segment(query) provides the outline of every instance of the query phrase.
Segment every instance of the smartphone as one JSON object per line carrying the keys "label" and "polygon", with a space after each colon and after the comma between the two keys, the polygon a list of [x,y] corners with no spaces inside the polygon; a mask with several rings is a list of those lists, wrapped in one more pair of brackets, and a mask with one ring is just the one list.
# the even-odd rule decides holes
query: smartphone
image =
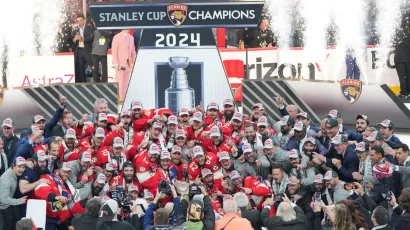
{"label": "smartphone", "polygon": [[386,201],[391,201],[392,197],[392,192],[389,190],[388,189],[386,196]]}
{"label": "smartphone", "polygon": [[347,190],[352,190],[353,188],[353,183],[345,183],[344,185],[344,189]]}
{"label": "smartphone", "polygon": [[275,201],[280,201],[278,202],[282,201],[283,193],[278,193],[280,194],[276,194],[275,197]]}
{"label": "smartphone", "polygon": [[316,192],[315,197],[315,201],[317,204],[321,204],[321,192]]}

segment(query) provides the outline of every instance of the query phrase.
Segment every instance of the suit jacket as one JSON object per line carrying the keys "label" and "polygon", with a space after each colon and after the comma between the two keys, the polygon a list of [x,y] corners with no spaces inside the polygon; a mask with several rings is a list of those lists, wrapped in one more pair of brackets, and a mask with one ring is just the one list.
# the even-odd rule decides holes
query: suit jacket
{"label": "suit jacket", "polygon": [[135,62],[136,57],[136,53],[134,43],[134,38],[130,35],[121,32],[114,36],[112,44],[112,64],[115,65],[125,67]]}
{"label": "suit jacket", "polygon": [[[337,154],[336,151],[331,151],[333,147],[332,145],[331,149],[327,155],[326,153],[326,165],[330,167],[338,173],[339,177],[339,179],[348,183],[354,181],[352,174],[353,172],[357,172],[359,164],[359,160],[351,145],[347,145],[349,146],[345,149],[344,158],[341,154]],[[332,162],[332,158],[334,158],[338,159],[342,161],[342,165],[340,168],[336,168],[333,164]]]}
{"label": "suit jacket", "polygon": [[[91,54],[94,37],[94,32],[95,28],[86,23],[85,22],[83,35],[84,43],[84,49],[86,52],[87,53]],[[76,55],[78,51],[79,47],[79,42],[78,40],[74,42],[73,47],[73,51],[75,54]],[[72,34],[73,40],[77,33],[80,34],[80,30],[77,26],[77,28],[73,29]]]}
{"label": "suit jacket", "polygon": [[403,188],[407,188],[410,187],[410,161],[408,161],[405,166],[401,166],[397,167],[400,169],[398,171],[400,175],[400,182]]}
{"label": "suit jacket", "polygon": [[394,135],[392,135],[388,141],[385,142],[392,148],[396,145],[400,144],[402,143],[398,137]]}

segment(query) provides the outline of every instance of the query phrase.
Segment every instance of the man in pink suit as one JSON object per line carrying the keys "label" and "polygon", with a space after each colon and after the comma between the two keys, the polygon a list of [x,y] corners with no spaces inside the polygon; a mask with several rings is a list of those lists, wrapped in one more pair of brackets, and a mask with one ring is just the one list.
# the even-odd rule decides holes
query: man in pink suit
{"label": "man in pink suit", "polygon": [[128,30],[121,30],[123,31],[114,36],[112,44],[112,63],[114,66],[116,73],[116,80],[119,84],[119,101],[122,102],[125,97],[128,85],[129,79],[134,62],[136,58],[136,52],[134,44],[134,40],[133,36],[128,34]]}

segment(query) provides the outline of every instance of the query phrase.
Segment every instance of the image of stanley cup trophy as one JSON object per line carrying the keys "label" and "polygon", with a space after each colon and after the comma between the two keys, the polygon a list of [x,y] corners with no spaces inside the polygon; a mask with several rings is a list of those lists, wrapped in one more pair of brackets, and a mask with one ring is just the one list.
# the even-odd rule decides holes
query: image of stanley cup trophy
{"label": "image of stanley cup trophy", "polygon": [[174,114],[178,114],[179,108],[186,108],[190,109],[195,107],[195,90],[189,87],[186,72],[184,69],[189,66],[189,57],[169,57],[169,66],[174,69],[172,73],[171,80],[169,88],[165,90],[165,107],[171,110]]}

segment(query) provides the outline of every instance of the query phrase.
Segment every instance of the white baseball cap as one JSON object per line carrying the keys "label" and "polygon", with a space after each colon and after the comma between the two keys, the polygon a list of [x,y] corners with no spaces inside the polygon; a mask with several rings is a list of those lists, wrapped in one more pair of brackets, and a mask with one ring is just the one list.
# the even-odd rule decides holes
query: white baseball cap
{"label": "white baseball cap", "polygon": [[171,157],[170,152],[165,150],[161,152],[160,160],[161,158],[161,160],[165,159],[169,159],[170,161]]}
{"label": "white baseball cap", "polygon": [[45,161],[47,159],[47,155],[45,151],[43,150],[38,150],[36,153],[36,157],[38,161]]}
{"label": "white baseball cap", "polygon": [[299,157],[298,152],[296,149],[293,149],[289,151],[289,158],[298,158]]}
{"label": "white baseball cap", "polygon": [[139,192],[139,190],[138,186],[137,186],[133,184],[132,183],[129,187],[128,185],[128,192],[135,191]]}
{"label": "white baseball cap", "polygon": [[158,145],[154,144],[151,144],[149,147],[148,153],[151,154],[155,154],[159,155],[160,154]]}
{"label": "white baseball cap", "polygon": [[234,119],[237,120],[241,122],[243,121],[243,114],[239,112],[235,112],[232,118],[230,119]]}
{"label": "white baseball cap", "polygon": [[232,180],[240,177],[240,173],[239,175],[238,171],[234,170],[230,172],[229,175],[229,176],[231,179]]}
{"label": "white baseball cap", "polygon": [[0,127],[7,127],[12,128],[14,123],[13,122],[11,118],[6,118],[3,122],[2,126]]}
{"label": "white baseball cap", "polygon": [[188,115],[189,117],[189,110],[186,108],[180,108],[178,115],[180,116],[184,115]]}
{"label": "white baseball cap", "polygon": [[229,153],[225,151],[221,152],[219,152],[218,155],[219,161],[226,160],[230,160],[231,158]]}
{"label": "white baseball cap", "polygon": [[45,121],[45,118],[41,115],[37,115],[33,117],[33,123],[36,123],[43,120]]}
{"label": "white baseball cap", "polygon": [[124,147],[123,139],[119,137],[115,137],[113,140],[113,147],[115,148],[120,147]]}
{"label": "white baseball cap", "polygon": [[214,109],[219,110],[219,106],[217,102],[213,101],[209,103],[207,107],[207,110],[212,109]]}
{"label": "white baseball cap", "polygon": [[130,116],[131,118],[131,114],[129,110],[127,108],[126,110],[122,110],[120,116],[121,117],[126,116]]}
{"label": "white baseball cap", "polygon": [[204,118],[203,119],[203,114],[200,112],[198,111],[194,113],[192,119],[194,121],[202,122]]}
{"label": "white baseball cap", "polygon": [[142,105],[141,101],[137,100],[133,100],[131,103],[131,107],[132,111],[134,109],[141,109],[143,108]]}
{"label": "white baseball cap", "polygon": [[179,130],[176,130],[175,135],[176,138],[180,137],[184,137],[185,139],[186,135],[185,130],[181,129],[177,129]]}
{"label": "white baseball cap", "polygon": [[221,133],[219,127],[215,126],[211,128],[210,133],[210,137],[217,137],[221,136]]}
{"label": "white baseball cap", "polygon": [[72,128],[70,128],[66,130],[66,135],[64,136],[68,139],[71,138],[76,139],[76,133],[74,129]]}
{"label": "white baseball cap", "polygon": [[234,103],[233,99],[229,98],[228,98],[224,100],[223,105],[223,106],[228,105],[232,105],[233,107]]}
{"label": "white baseball cap", "polygon": [[171,152],[172,154],[177,152],[181,153],[182,152],[182,148],[178,145],[173,145],[172,149],[171,147]]}
{"label": "white baseball cap", "polygon": [[106,180],[107,180],[106,176],[102,173],[100,173],[97,175],[97,179],[96,180],[98,184],[106,184]]}
{"label": "white baseball cap", "polygon": [[355,146],[355,151],[359,151],[362,152],[366,151],[365,143],[363,142],[358,142],[360,143],[356,143]]}
{"label": "white baseball cap", "polygon": [[114,165],[111,163],[106,163],[105,165],[105,169],[108,171],[115,171]]}
{"label": "white baseball cap", "polygon": [[201,147],[197,145],[197,147],[196,145],[193,149],[193,153],[194,157],[201,155],[205,155],[204,151],[203,151],[202,147]]}
{"label": "white baseball cap", "polygon": [[158,128],[162,129],[163,127],[163,123],[160,121],[157,121],[153,122],[151,126],[153,127],[151,128]]}
{"label": "white baseball cap", "polygon": [[67,172],[71,171],[71,167],[69,163],[68,162],[64,162],[61,167],[62,170]]}
{"label": "white baseball cap", "polygon": [[105,130],[103,128],[99,127],[97,127],[95,131],[95,136],[101,138],[105,138]]}
{"label": "white baseball cap", "polygon": [[259,118],[257,122],[257,126],[260,127],[258,126],[263,126],[267,127],[268,125],[267,117],[266,116],[263,116],[259,117]]}
{"label": "white baseball cap", "polygon": [[253,151],[251,144],[247,143],[245,143],[242,147],[243,154],[248,153],[254,152]]}
{"label": "white baseball cap", "polygon": [[18,166],[22,165],[26,165],[26,160],[22,157],[17,157],[15,160],[14,164]]}
{"label": "white baseball cap", "polygon": [[91,154],[88,152],[82,152],[81,157],[81,161],[84,162],[91,162],[92,160]]}
{"label": "white baseball cap", "polygon": [[315,175],[314,179],[314,183],[323,183],[323,175],[322,174],[318,174],[316,175]]}
{"label": "white baseball cap", "polygon": [[107,121],[108,120],[107,115],[106,113],[99,113],[98,116],[98,121]]}
{"label": "white baseball cap", "polygon": [[205,168],[201,170],[202,178],[204,178],[209,175],[213,175],[212,171],[210,169],[206,168]]}
{"label": "white baseball cap", "polygon": [[273,142],[269,137],[266,141],[265,139],[264,145],[264,149],[270,149],[274,147]]}
{"label": "white baseball cap", "polygon": [[173,124],[178,125],[178,120],[176,116],[172,115],[168,117],[167,124]]}

